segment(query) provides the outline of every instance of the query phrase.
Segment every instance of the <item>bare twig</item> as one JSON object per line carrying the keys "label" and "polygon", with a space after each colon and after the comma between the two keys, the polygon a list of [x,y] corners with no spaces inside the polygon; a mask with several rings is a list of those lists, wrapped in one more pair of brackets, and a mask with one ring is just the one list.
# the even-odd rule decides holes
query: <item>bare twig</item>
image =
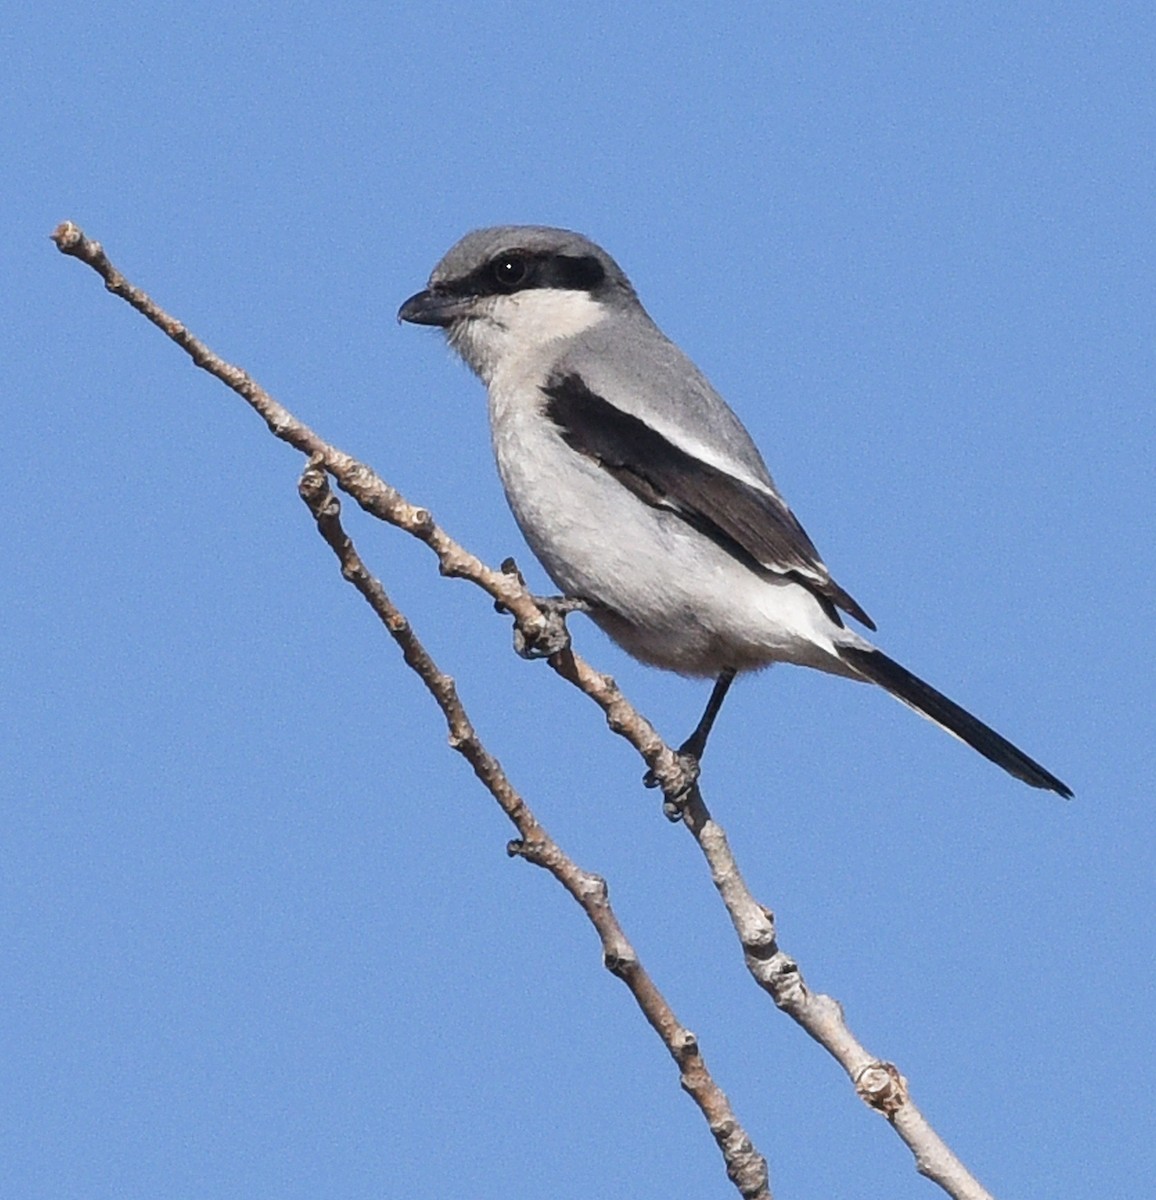
{"label": "bare twig", "polygon": [[932,1127],[909,1096],[907,1082],[896,1067],[871,1055],[849,1030],[840,1004],[830,996],[809,990],[795,961],[778,947],[773,913],[755,900],[742,875],[722,828],[714,821],[696,785],[684,805],[683,818],[708,862],[714,883],[726,907],[743,948],[746,965],[756,982],[772,997],[777,1006],[789,1015],[840,1063],[863,1101],[887,1118],[915,1157],[917,1169],[957,1200],[993,1200]]}
{"label": "bare twig", "polygon": [[546,832],[498,763],[481,742],[459,698],[452,678],[441,672],[379,580],[370,573],[341,525],[339,501],[330,489],[322,458],[314,455],[302,476],[298,490],[316,520],[318,529],[339,560],[343,574],[365,598],[402,651],[405,662],[419,676],[445,716],[451,747],[461,753],[518,831],[519,838],[509,843],[507,851],[549,871],[578,903],[600,936],[604,966],[623,982],[677,1064],[682,1085],[701,1110],[723,1154],[727,1172],[741,1194],[751,1200],[771,1200],[766,1165],[735,1116],[727,1098],[710,1075],[693,1034],[683,1026],[639,960],[610,905],[605,880],[579,868]]}
{"label": "bare twig", "polygon": [[[549,664],[601,707],[612,730],[633,744],[700,846],[741,943],[749,971],[777,1003],[842,1065],[863,1101],[884,1115],[914,1154],[918,1170],[957,1200],[993,1200],[929,1125],[912,1100],[898,1068],[871,1055],[850,1032],[838,1001],[807,988],[797,964],[778,948],[772,912],[753,899],[719,825],[712,818],[697,786],[690,787],[678,757],[623,695],[612,678],[594,669],[568,647],[549,656]],[[128,302],[181,346],[197,364],[238,393],[264,420],[273,433],[312,459],[306,478],[323,469],[366,511],[422,540],[437,556],[441,573],[472,580],[511,613],[524,639],[531,644],[549,632],[549,616],[540,610],[515,573],[495,572],[440,530],[427,510],[412,505],[366,466],[322,440],[238,368],[223,361],[113,268],[99,243],[91,241],[74,225],[64,222],[52,235],[59,249],[96,269],[110,290]],[[436,670],[376,581],[361,583],[363,567],[347,565],[342,534],[322,527],[323,511],[336,504],[303,480],[304,491],[320,494],[318,524],[338,554],[351,581],[366,595],[442,707],[451,728],[451,745],[461,751],[519,829],[520,838],[511,851],[552,870],[552,851],[538,850],[545,835],[494,762],[480,746],[454,694],[452,682]],[[605,908],[605,883],[573,866],[570,881],[555,873],[598,927],[608,967],[626,980],[627,970],[642,972],[628,946],[615,940],[617,925],[600,926],[592,914]],[[671,1018],[670,1041],[648,1011],[647,1015],[688,1079],[681,1055],[697,1054],[693,1037]],[[703,1108],[719,1142],[730,1117],[719,1118]],[[739,1141],[750,1146],[738,1126]]]}

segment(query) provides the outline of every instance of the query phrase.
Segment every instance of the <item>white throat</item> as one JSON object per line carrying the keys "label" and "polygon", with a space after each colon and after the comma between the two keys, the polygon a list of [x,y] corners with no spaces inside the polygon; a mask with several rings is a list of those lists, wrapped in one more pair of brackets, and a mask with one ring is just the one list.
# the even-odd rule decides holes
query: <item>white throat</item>
{"label": "white throat", "polygon": [[573,337],[595,326],[608,317],[608,309],[584,291],[548,288],[531,288],[511,295],[495,296],[479,302],[475,313],[458,321],[446,331],[450,343],[475,373],[489,386],[498,371],[507,370],[539,355],[555,342]]}

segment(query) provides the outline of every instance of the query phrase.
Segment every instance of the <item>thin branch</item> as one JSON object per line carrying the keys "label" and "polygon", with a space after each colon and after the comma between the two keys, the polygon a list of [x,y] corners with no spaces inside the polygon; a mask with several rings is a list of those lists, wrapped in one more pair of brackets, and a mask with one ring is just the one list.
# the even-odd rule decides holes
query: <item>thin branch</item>
{"label": "thin branch", "polygon": [[917,1170],[957,1200],[994,1200],[926,1120],[910,1096],[906,1080],[894,1065],[874,1057],[850,1032],[841,1005],[832,997],[809,989],[796,962],[778,947],[773,913],[755,900],[744,879],[721,826],[714,821],[696,785],[684,806],[683,818],[707,860],[713,880],[741,943],[748,971],[773,1000],[840,1063],[863,1101],[886,1117],[915,1157]]}
{"label": "thin branch", "polygon": [[340,521],[340,503],[329,487],[322,458],[314,456],[300,479],[299,492],[313,515],[322,536],[337,556],[343,575],[368,602],[399,647],[408,666],[418,675],[445,716],[451,747],[461,753],[518,831],[519,837],[507,845],[508,852],[547,870],[574,898],[599,934],[605,967],[623,982],[679,1067],[681,1085],[700,1108],[722,1152],[728,1175],[742,1195],[750,1200],[770,1200],[766,1163],[736,1118],[728,1100],[709,1073],[693,1033],[682,1025],[638,958],[611,907],[605,880],[579,868],[548,834],[478,736],[458,696],[453,679],[441,671],[417,637],[407,619],[392,602],[380,581],[369,572]]}
{"label": "thin branch", "polygon": [[[550,666],[591,698],[603,710],[610,728],[634,746],[699,845],[740,940],[749,971],[776,1002],[842,1065],[863,1101],[887,1118],[915,1156],[917,1169],[957,1200],[993,1200],[938,1136],[915,1105],[897,1067],[870,1054],[849,1030],[837,1000],[807,988],[797,964],[777,946],[773,914],[754,899],[743,879],[721,827],[712,818],[697,786],[691,786],[677,755],[621,693],[612,677],[597,671],[569,648],[549,655]],[[426,509],[412,505],[367,466],[325,442],[256,384],[245,372],[219,358],[115,269],[98,242],[90,241],[75,225],[65,222],[51,235],[61,252],[84,261],[101,275],[108,290],[124,299],[181,346],[199,366],[232,388],[263,418],[273,434],[309,456],[315,468],[323,468],[364,510],[420,539],[436,554],[442,574],[472,580],[510,612],[526,644],[546,643],[553,632],[550,615],[541,611],[515,572],[494,571],[444,533]],[[533,845],[533,839],[522,836],[523,846]],[[457,746],[451,722],[451,744]]]}

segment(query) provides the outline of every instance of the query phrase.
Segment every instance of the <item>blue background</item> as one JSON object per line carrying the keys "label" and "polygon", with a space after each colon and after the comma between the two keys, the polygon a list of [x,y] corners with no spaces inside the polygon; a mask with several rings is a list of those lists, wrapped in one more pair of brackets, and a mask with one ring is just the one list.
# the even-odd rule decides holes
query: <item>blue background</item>
{"label": "blue background", "polygon": [[[326,436],[369,462],[491,564],[512,553],[544,588],[506,509],[490,458],[482,389],[431,333],[395,324],[396,308],[467,228],[523,220],[582,229],[620,259],[655,317],[733,402],[836,576],[874,615],[887,650],[999,728],[1076,788],[1075,802],[1028,790],[879,693],[786,667],[741,684],[727,705],[707,762],[707,797],[811,985],[839,997],[864,1043],[902,1068],[927,1116],[998,1196],[1128,1195],[1153,1174],[1153,336],[1156,134],[1152,5],[870,3],[811,6],[471,5],[63,4],[8,14],[0,111],[5,452],[2,822],[0,829],[0,1194],[16,1197],[732,1196],[716,1151],[664,1051],[600,958],[583,916],[547,876],[503,853],[510,828],[446,743],[439,714],[336,568],[294,491],[301,459],[46,237],[60,219],[76,220],[136,282]],[[605,875],[627,930],[770,1163],[777,1196],[928,1197],[907,1152],[826,1057],[751,984],[697,850],[639,786],[641,765],[583,696],[510,653],[508,625],[475,588],[439,578],[427,551],[346,509],[361,548],[459,687],[482,735],[549,828],[584,866]],[[693,725],[707,687],[638,667],[578,618],[576,644],[676,741]]]}

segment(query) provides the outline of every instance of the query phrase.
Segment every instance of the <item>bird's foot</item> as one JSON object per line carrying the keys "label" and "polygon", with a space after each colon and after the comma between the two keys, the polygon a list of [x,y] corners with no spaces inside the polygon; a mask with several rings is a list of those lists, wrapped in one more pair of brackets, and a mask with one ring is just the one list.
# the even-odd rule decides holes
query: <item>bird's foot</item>
{"label": "bird's foot", "polygon": [[586,612],[589,606],[583,600],[564,596],[544,597],[533,596],[533,601],[544,617],[542,625],[535,630],[525,630],[516,624],[513,635],[514,651],[525,659],[547,658],[570,647],[571,639],[566,623],[567,616],[574,612]]}
{"label": "bird's foot", "polygon": [[[588,611],[590,605],[582,598],[561,596],[546,597],[530,596],[544,617],[541,626],[530,631],[515,623],[513,634],[514,651],[520,656],[527,659],[547,658],[570,647],[571,639],[565,620],[571,613]],[[513,558],[507,558],[501,565],[502,573],[515,575],[524,586],[525,582]],[[500,612],[508,612],[505,605],[496,600],[495,609]]]}
{"label": "bird's foot", "polygon": [[651,789],[661,788],[664,794],[663,811],[668,820],[675,822],[681,820],[686,803],[696,786],[701,772],[701,764],[698,755],[688,751],[685,745],[673,753],[668,761],[648,770],[643,778],[644,786]]}
{"label": "bird's foot", "polygon": [[694,795],[701,769],[701,762],[710,733],[726,695],[734,680],[736,671],[732,669],[724,669],[717,678],[706,708],[696,728],[673,754],[673,764],[659,769],[652,767],[642,779],[647,788],[661,787],[664,793],[664,814],[672,821],[678,821],[683,817],[688,800]]}

